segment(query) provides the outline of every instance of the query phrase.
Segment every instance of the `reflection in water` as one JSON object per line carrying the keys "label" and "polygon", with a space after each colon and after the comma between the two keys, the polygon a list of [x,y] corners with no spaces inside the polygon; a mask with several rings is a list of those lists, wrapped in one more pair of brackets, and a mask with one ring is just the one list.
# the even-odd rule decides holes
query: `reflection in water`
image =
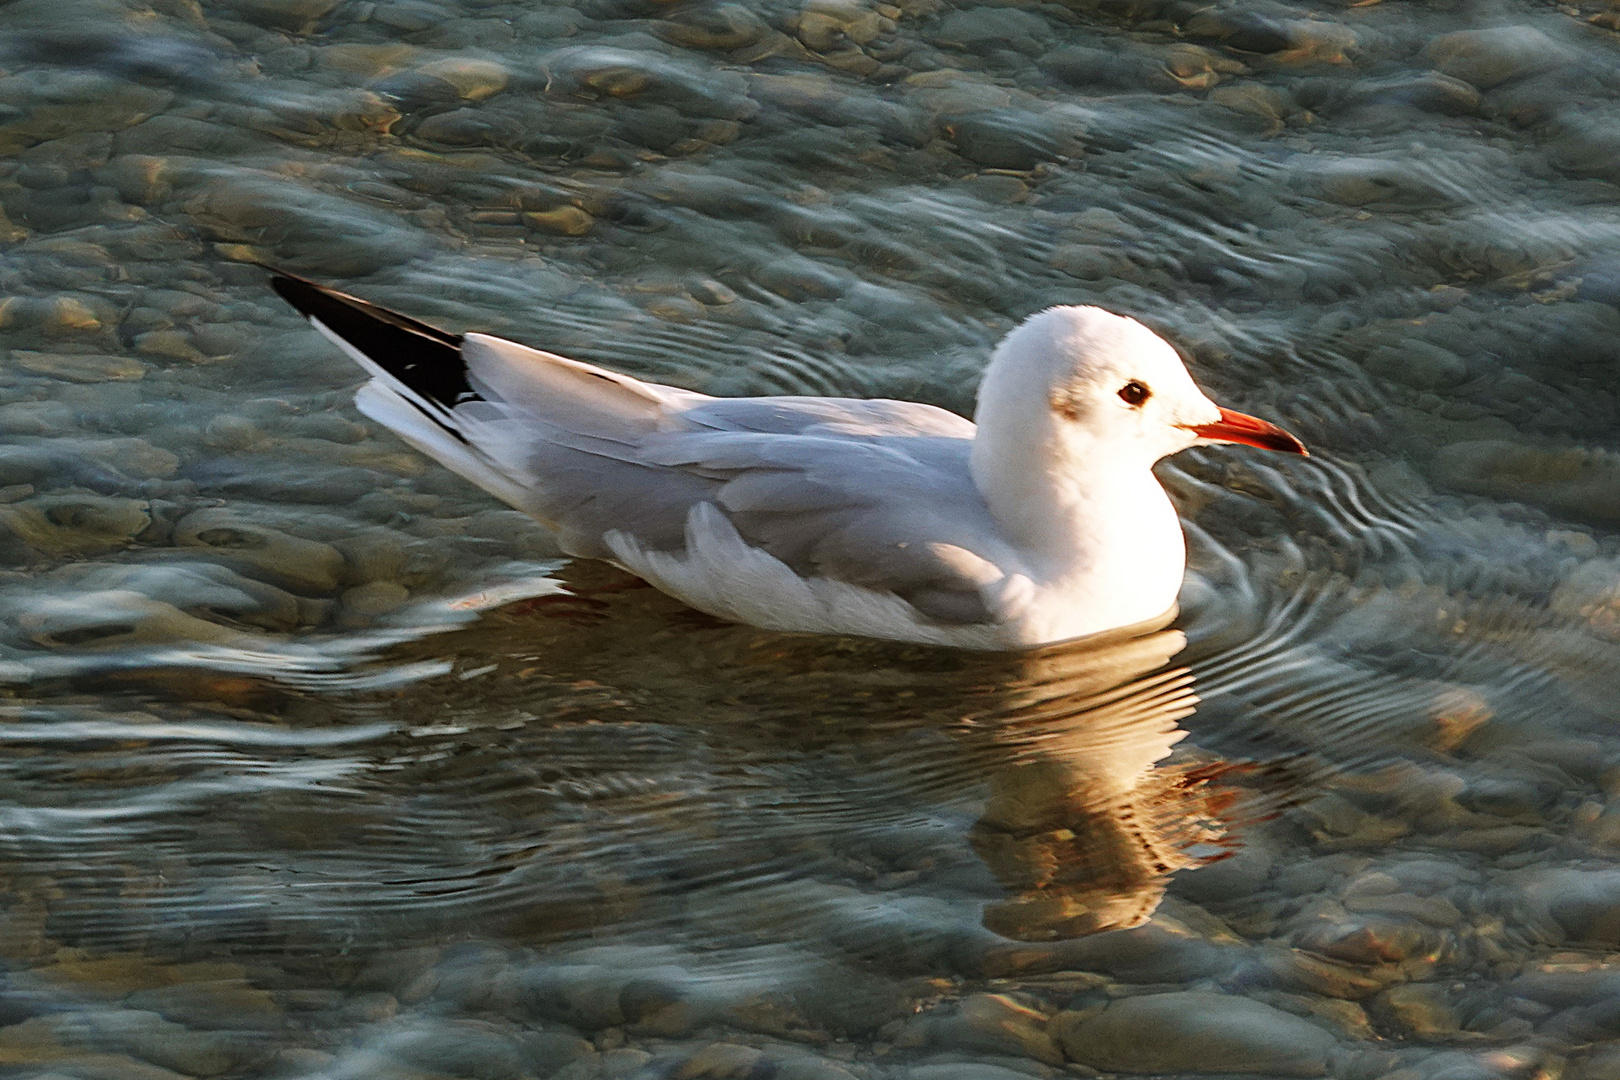
{"label": "reflection in water", "polygon": [[[433,642],[435,648],[496,660],[473,681],[441,680],[412,690],[412,700],[443,693],[431,730],[500,726],[489,702],[528,717],[506,757],[542,763],[533,792],[505,796],[535,806],[506,877],[513,930],[548,938],[603,924],[605,892],[578,888],[594,874],[633,884],[638,918],[661,909],[670,851],[651,856],[648,831],[680,847],[680,888],[734,889],[758,880],[816,879],[826,868],[804,852],[837,848],[841,838],[888,835],[887,875],[922,884],[941,859],[939,829],[948,819],[957,843],[944,856],[973,882],[968,892],[985,900],[984,925],[999,935],[1037,941],[1137,925],[1153,914],[1169,873],[1220,856],[1223,831],[1207,781],[1218,769],[1199,759],[1156,768],[1185,733],[1176,726],[1196,703],[1187,671],[1165,667],[1185,639],[1161,620],[1034,652],[978,655],[895,643],[774,634],[711,622],[606,570],[576,565],[574,590],[511,605],[482,625]],[[575,836],[577,801],[616,809]],[[659,775],[694,760],[707,763],[702,775]],[[637,761],[652,741],[668,746],[669,758]],[[649,858],[644,863],[626,854],[621,828]],[[981,859],[996,884],[964,870]],[[627,651],[623,642],[650,640],[657,649]],[[613,819],[633,807],[635,825]]]}
{"label": "reflection in water", "polygon": [[[328,676],[240,653],[232,665],[78,671],[73,684],[123,709],[15,709],[1,728],[13,801],[0,819],[9,863],[1,951],[12,1005],[50,1036],[129,1023],[102,1003],[112,978],[124,1008],[251,1026],[232,1051],[243,1062],[324,1042],[363,1022],[388,1054],[416,1053],[431,1016],[516,1009],[571,1030],[683,1034],[715,1022],[807,1042],[870,1031],[937,999],[947,981],[1047,960],[995,959],[1004,952],[1142,924],[1160,903],[1170,873],[1220,857],[1235,791],[1216,791],[1220,763],[1195,755],[1169,760],[1195,701],[1187,671],[1166,666],[1185,641],[1169,618],[1026,654],[967,653],[906,644],[773,633],[713,622],[603,566],[575,565],[460,629],[397,644]],[[346,987],[317,1017],[296,1009]],[[364,1050],[352,1074],[380,1068]],[[416,1020],[387,1020],[406,1005]]]}
{"label": "reflection in water", "polygon": [[[107,949],[175,945],[174,920],[188,920],[183,939],[285,949],[289,938],[366,948],[406,932],[442,940],[478,933],[538,943],[656,924],[677,939],[714,947],[715,917],[740,895],[789,894],[794,899],[751,930],[756,939],[792,942],[869,895],[960,907],[952,922],[978,920],[997,936],[1039,941],[1138,925],[1154,912],[1169,873],[1220,856],[1225,829],[1209,781],[1220,769],[1197,757],[1165,764],[1195,703],[1188,672],[1166,666],[1185,640],[1163,620],[1025,654],[975,654],[894,643],[770,633],[713,622],[607,568],[575,566],[536,597],[497,608],[466,628],[393,647],[361,670],[331,674],[194,670],[77,673],[78,685],[127,700],[125,711],[20,714],[3,732],[15,752],[61,758],[12,771],[25,804],[11,811],[10,852],[38,887],[62,890],[54,910],[73,914],[76,943]],[[73,809],[47,805],[65,769],[104,777]],[[62,873],[63,830],[73,818],[79,869]],[[230,854],[259,847],[248,872]]]}
{"label": "reflection in water", "polygon": [[1185,676],[1162,683],[1151,682],[1124,690],[1122,700],[1072,702],[1077,710],[1063,719],[1070,731],[1055,737],[1056,753],[991,771],[989,801],[971,836],[972,846],[1014,896],[986,907],[985,927],[1019,940],[1043,940],[1139,926],[1156,911],[1171,872],[1203,865],[1226,834],[1218,811],[1229,798],[1212,798],[1207,788],[1211,772],[1192,766],[1150,768],[1186,733],[1172,726],[1179,711],[1192,711]]}
{"label": "reflection in water", "polygon": [[1155,627],[1137,627],[1034,653],[1003,657],[997,684],[979,700],[968,699],[987,738],[1022,744],[1028,749],[1004,764],[988,760],[989,799],[971,834],[972,847],[1014,896],[987,906],[984,925],[1000,934],[1026,941],[1138,926],[1156,910],[1169,873],[1201,863],[1189,848],[1219,840],[1223,831],[1204,799],[1205,772],[1190,766],[1153,768],[1186,733],[1175,724],[1194,710],[1191,677],[1185,670],[1163,670],[1167,659],[1185,643],[1180,633]]}
{"label": "reflection in water", "polygon": [[[863,640],[777,634],[714,622],[604,566],[576,564],[456,606],[485,609],[461,628],[391,643],[322,670],[305,651],[214,652],[132,667],[124,654],[81,658],[68,680],[38,680],[0,723],[7,804],[0,816],[7,871],[0,932],[8,1001],[32,1037],[131,1047],[131,1012],[231,1026],[239,1062],[319,1047],[341,1076],[373,1076],[479,1031],[518,1046],[535,1033],[674,1054],[657,1039],[710,1040],[716,1030],[820,1045],[845,1037],[911,1054],[949,1046],[1054,1057],[1052,1036],[1008,1044],[1004,1025],[1059,1029],[1148,986],[1203,984],[1267,1001],[1359,1000],[1464,963],[1491,963],[1515,894],[1481,898],[1466,870],[1426,855],[1427,844],[1466,854],[1537,843],[1557,797],[1540,759],[1493,759],[1502,724],[1469,702],[1530,717],[1518,693],[1541,692],[1491,658],[1501,626],[1452,603],[1442,628],[1457,656],[1448,685],[1402,668],[1386,634],[1330,658],[1300,625],[1337,618],[1345,642],[1356,611],[1331,589],[1232,646],[1206,634],[1196,652],[1201,690],[1214,696],[1197,714],[1179,632],[1161,622],[1027,654],[984,654]],[[1352,1039],[1371,1039],[1367,1013],[1321,1005]],[[1300,903],[1291,891],[1327,880],[1344,898]],[[1301,795],[1313,801],[1272,824],[1250,826]],[[1437,650],[1432,628],[1413,620],[1410,641]],[[1320,1057],[1313,1028],[1293,1040]],[[1457,635],[1459,612],[1485,636]],[[1485,1009],[1480,1026],[1509,1023]]]}

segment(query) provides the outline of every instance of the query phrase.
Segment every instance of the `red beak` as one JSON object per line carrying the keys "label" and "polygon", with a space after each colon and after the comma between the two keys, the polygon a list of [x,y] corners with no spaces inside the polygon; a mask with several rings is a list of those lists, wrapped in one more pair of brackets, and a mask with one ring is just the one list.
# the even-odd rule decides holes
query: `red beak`
{"label": "red beak", "polygon": [[1219,442],[1243,444],[1265,449],[1308,456],[1308,452],[1300,440],[1280,427],[1257,417],[1221,408],[1219,422],[1188,428],[1201,437]]}

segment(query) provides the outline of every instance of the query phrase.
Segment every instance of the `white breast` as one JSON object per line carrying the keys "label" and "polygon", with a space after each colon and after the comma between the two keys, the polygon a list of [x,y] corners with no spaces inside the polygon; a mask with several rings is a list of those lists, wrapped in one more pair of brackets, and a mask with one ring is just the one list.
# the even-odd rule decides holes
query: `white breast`
{"label": "white breast", "polygon": [[990,587],[1000,592],[995,606],[1009,617],[993,625],[943,625],[919,619],[916,610],[898,596],[823,577],[804,577],[775,557],[743,540],[726,516],[711,503],[699,503],[688,515],[683,552],[649,551],[627,532],[613,531],[604,538],[620,566],[693,607],[723,619],[780,631],[856,635],[980,650],[1027,648],[1156,618],[1174,604],[1180,584],[1184,559],[1180,528],[1171,510],[1168,529],[1148,529],[1124,550],[1122,562],[1076,569],[1045,583],[1014,574]]}

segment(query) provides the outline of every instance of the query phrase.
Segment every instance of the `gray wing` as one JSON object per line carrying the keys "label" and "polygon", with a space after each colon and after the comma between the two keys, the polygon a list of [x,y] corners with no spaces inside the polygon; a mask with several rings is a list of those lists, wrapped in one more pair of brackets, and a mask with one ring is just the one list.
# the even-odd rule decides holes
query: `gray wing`
{"label": "gray wing", "polygon": [[[997,622],[1003,614],[987,588],[1016,569],[1016,556],[1001,538],[969,474],[972,422],[932,406],[898,401],[790,397],[717,399],[643,383],[609,372],[615,383],[590,385],[590,391],[626,390],[650,398],[578,403],[554,386],[534,394],[531,376],[475,356],[468,366],[482,400],[453,410],[486,421],[488,429],[466,432],[477,443],[498,436],[508,468],[534,496],[530,511],[556,525],[566,550],[586,557],[613,558],[603,537],[617,529],[651,550],[681,550],[689,513],[701,501],[720,507],[742,537],[806,576],[821,576],[899,595],[930,620],[951,623]],[[501,341],[505,361],[517,347]]]}
{"label": "gray wing", "polygon": [[543,516],[557,523],[577,554],[611,558],[602,536],[618,529],[653,550],[677,550],[684,545],[686,518],[695,504],[707,501],[721,508],[743,539],[778,558],[802,576],[821,576],[899,595],[932,620],[948,623],[984,623],[1000,617],[984,590],[1006,574],[1009,555],[969,475],[972,424],[944,411],[904,402],[801,398],[711,399],[679,414],[679,427],[647,433],[633,445],[611,444],[556,431],[533,445],[528,468],[544,498]]}
{"label": "gray wing", "polygon": [[[805,576],[820,576],[897,594],[935,621],[961,623],[1000,621],[999,590],[985,588],[1016,572],[1016,556],[1001,539],[969,475],[968,460],[974,425],[932,406],[904,402],[815,398],[718,399],[640,380],[484,335],[431,338],[433,331],[348,297],[336,308],[323,290],[311,321],[374,375],[357,396],[360,409],[449,467],[517,507],[555,526],[564,551],[612,560],[606,534],[624,532],[646,550],[681,550],[692,508],[709,502],[725,513],[741,536]],[[385,317],[401,323],[411,340],[381,342],[389,350],[409,348],[406,360],[371,341]],[[330,324],[337,320],[360,321],[338,333]]]}
{"label": "gray wing", "polygon": [[659,436],[644,446],[644,459],[665,468],[711,476],[722,482],[710,499],[724,511],[741,536],[806,576],[820,576],[897,594],[934,621],[952,623],[995,622],[1001,615],[985,590],[1013,570],[1013,553],[1001,539],[968,473],[969,439],[944,435],[880,435],[857,437],[806,432],[801,434],[697,431]]}

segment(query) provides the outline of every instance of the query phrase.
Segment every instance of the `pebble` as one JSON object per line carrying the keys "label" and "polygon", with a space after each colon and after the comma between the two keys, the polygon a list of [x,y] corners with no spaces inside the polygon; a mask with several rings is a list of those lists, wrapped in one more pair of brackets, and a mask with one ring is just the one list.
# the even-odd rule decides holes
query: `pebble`
{"label": "pebble", "polygon": [[368,1049],[371,1053],[421,1072],[487,1078],[491,1080],[515,1080],[530,1073],[530,1057],[528,1049],[516,1035],[481,1020],[458,1019],[434,1022],[402,1022],[391,1025],[381,1039]]}
{"label": "pebble", "polygon": [[226,567],[203,563],[181,563],[165,565],[110,565],[80,564],[66,569],[62,578],[81,590],[131,592],[189,613],[217,620],[225,620],[280,632],[291,631],[303,622],[305,613],[297,598],[282,590],[235,573]]}
{"label": "pebble", "polygon": [[1580,1059],[1575,1068],[1575,1076],[1582,1080],[1613,1080],[1620,1075],[1620,1053],[1614,1047],[1594,1048],[1596,1049]]}
{"label": "pebble", "polygon": [[84,494],[43,494],[0,506],[0,525],[14,537],[42,555],[53,557],[99,554],[124,548],[151,525],[149,505],[146,501]]}
{"label": "pebble", "polygon": [[1462,920],[1461,913],[1454,904],[1442,897],[1422,897],[1404,893],[1395,893],[1386,895],[1346,899],[1346,908],[1352,912],[1366,912],[1409,917],[1432,926],[1443,927],[1454,926]]}
{"label": "pebble", "polygon": [[137,991],[125,998],[123,1004],[132,1009],[157,1013],[165,1020],[192,1028],[238,1030],[275,1029],[281,1022],[281,1012],[270,992],[252,986],[244,978],[227,980],[186,982]]}
{"label": "pebble", "polygon": [[1579,519],[1605,524],[1620,522],[1620,466],[1606,450],[1552,449],[1504,441],[1490,440],[1452,443],[1441,448],[1433,463],[1433,474],[1439,482],[1469,493],[1523,502]]}
{"label": "pebble", "polygon": [[952,119],[945,129],[955,142],[958,153],[971,162],[984,167],[1022,171],[1032,170],[1043,163],[1070,159],[1081,155],[1083,148],[1077,126],[1064,122],[1067,118],[1050,114],[1033,117],[1011,110],[974,114]]}
{"label": "pebble", "polygon": [[294,183],[243,175],[233,180],[219,180],[207,186],[187,205],[190,215],[215,239],[225,243],[251,245],[254,251],[273,252],[293,269],[313,260],[327,275],[362,275],[415,257],[428,247],[426,238],[392,218],[385,217],[352,200],[343,200]]}
{"label": "pebble", "polygon": [[1559,166],[1579,175],[1589,176],[1615,182],[1620,176],[1620,156],[1620,124],[1608,117],[1586,116],[1577,113],[1560,116],[1557,127],[1559,134],[1551,149],[1553,159]]}
{"label": "pebble", "polygon": [[1163,914],[1157,912],[1146,924],[1130,929],[1054,942],[1040,949],[1006,947],[991,950],[983,961],[985,974],[993,977],[1013,974],[1033,967],[1038,970],[1073,969],[1106,972],[1123,981],[1134,983],[1191,982],[1227,974],[1239,963],[1241,950],[1228,943],[1214,941]]}
{"label": "pebble", "polygon": [[1450,1035],[1460,1031],[1461,1021],[1445,987],[1432,983],[1414,983],[1388,988],[1369,1003],[1375,1014],[1381,1015],[1396,1031],[1408,1037],[1428,1039]]}
{"label": "pebble", "polygon": [[1591,559],[1575,569],[1553,591],[1549,604],[1550,610],[1561,617],[1580,621],[1610,640],[1620,640],[1620,562],[1604,559]]}
{"label": "pebble", "polygon": [[1531,918],[1574,941],[1592,941],[1612,946],[1620,945],[1620,871],[1602,870],[1559,869],[1555,870],[1524,872],[1519,901]]}
{"label": "pebble", "polygon": [[399,609],[408,602],[411,593],[404,586],[392,581],[373,581],[344,591],[341,598],[344,620],[351,625],[362,625],[381,616],[389,614]]}
{"label": "pebble", "polygon": [[37,1077],[60,1079],[88,1077],[98,1080],[111,1077],[121,1077],[130,1080],[185,1080],[183,1074],[122,1054],[99,1051],[80,1051],[62,1046],[46,1024],[38,1020],[30,1020],[0,1031],[0,1046],[10,1062],[24,1067],[37,1066],[44,1070],[32,1074]]}
{"label": "pebble", "polygon": [[1384,986],[1384,980],[1372,976],[1366,969],[1293,948],[1270,947],[1260,951],[1258,961],[1280,985],[1338,999],[1357,1000],[1369,997]]}
{"label": "pebble", "polygon": [[978,1062],[970,1063],[962,1062],[916,1066],[909,1069],[903,1074],[905,1080],[1027,1080],[1031,1074],[1017,1071],[996,1065]]}
{"label": "pebble", "polygon": [[1241,997],[1195,991],[1130,996],[1111,1003],[1101,1010],[1059,1013],[1050,1024],[1068,1059],[1106,1071],[1141,1073],[1245,1073],[1272,1076],[1309,1077],[1325,1075],[1337,1040],[1317,1026],[1267,1005]]}
{"label": "pebble", "polygon": [[601,1073],[612,1080],[636,1077],[655,1059],[652,1054],[644,1050],[633,1048],[621,1048],[607,1051],[600,1055]]}
{"label": "pebble", "polygon": [[1046,1030],[1046,1016],[1002,994],[982,993],[964,997],[954,1012],[942,1010],[921,1015],[895,1038],[896,1046],[927,1046],[1021,1056],[1054,1065],[1063,1063],[1063,1055],[1054,1039]]}
{"label": "pebble", "polygon": [[1243,844],[1230,857],[1192,871],[1182,871],[1175,876],[1171,889],[1175,895],[1199,904],[1234,900],[1253,896],[1267,883],[1278,852],[1273,844],[1261,836],[1250,834],[1242,837]]}
{"label": "pebble", "polygon": [[1287,95],[1271,88],[1252,84],[1242,84],[1216,87],[1209,92],[1207,100],[1213,104],[1224,107],[1238,113],[1256,117],[1265,122],[1268,133],[1274,134],[1282,130],[1285,121],[1299,114],[1301,110]]}
{"label": "pebble", "polygon": [[951,12],[942,19],[932,35],[933,42],[941,46],[982,53],[1005,48],[1028,56],[1038,54],[1054,39],[1053,29],[1046,19],[1031,11],[981,6]]}
{"label": "pebble", "polygon": [[12,363],[26,371],[80,383],[139,380],[146,375],[146,366],[134,358],[91,354],[67,353],[45,353],[26,350],[14,350],[11,355]]}
{"label": "pebble", "polygon": [[259,23],[296,34],[306,34],[312,31],[320,20],[337,8],[341,0],[229,0],[230,6],[246,18]]}
{"label": "pebble", "polygon": [[1569,62],[1571,52],[1537,28],[1532,26],[1503,26],[1485,29],[1457,31],[1439,36],[1425,46],[1423,54],[1442,74],[1458,79],[1482,90],[1489,89],[1514,78]]}
{"label": "pebble", "polygon": [[511,146],[520,142],[524,133],[517,122],[485,110],[468,108],[430,116],[416,126],[413,135],[424,142],[452,147]]}
{"label": "pebble", "polygon": [[656,57],[649,53],[595,46],[570,46],[549,55],[545,61],[556,90],[570,88],[578,92],[599,94],[618,99],[633,99],[669,105],[685,116],[738,120],[746,119],[758,109],[746,92],[746,84],[741,75]]}
{"label": "pebble", "polygon": [[90,298],[70,295],[58,295],[49,297],[8,297],[0,300],[0,328],[37,332],[48,338],[57,338],[94,335],[106,328],[110,320],[99,304]]}
{"label": "pebble", "polygon": [[495,95],[506,89],[511,76],[504,65],[494,61],[461,57],[445,57],[422,65],[418,70],[424,76],[442,81],[452,87],[460,98],[470,101],[480,101]]}
{"label": "pebble", "polygon": [[703,1077],[718,1080],[745,1080],[753,1074],[765,1055],[757,1048],[726,1042],[718,1042],[710,1044],[677,1065],[669,1074],[671,1080],[698,1080]]}
{"label": "pebble", "polygon": [[1352,89],[1355,102],[1384,112],[1390,104],[1407,104],[1421,110],[1448,115],[1464,115],[1476,112],[1481,104],[1481,97],[1477,89],[1463,80],[1436,72],[1408,73],[1367,82]]}
{"label": "pebble", "polygon": [[1373,1027],[1363,1006],[1357,1002],[1334,998],[1273,991],[1261,991],[1249,994],[1254,999],[1307,1019],[1313,1019],[1331,1033],[1354,1040],[1372,1040],[1380,1037]]}
{"label": "pebble", "polygon": [[797,19],[797,36],[807,49],[821,53],[833,52],[846,43],[857,47],[868,44],[894,28],[894,22],[858,0],[806,0]]}
{"label": "pebble", "polygon": [[1429,177],[1409,162],[1383,158],[1339,158],[1311,161],[1310,175],[1324,197],[1333,202],[1349,206],[1384,205],[1411,207],[1445,205],[1452,198]]}
{"label": "pebble", "polygon": [[175,524],[174,541],[179,546],[207,549],[223,562],[242,564],[267,577],[274,583],[300,593],[329,594],[336,590],[345,566],[343,555],[331,545],[298,537],[254,522],[224,509],[203,509],[189,514]]}
{"label": "pebble", "polygon": [[174,92],[88,72],[45,69],[0,76],[0,101],[17,108],[0,121],[0,150],[11,155],[42,143],[48,143],[88,132],[117,132],[165,110],[174,99]]}
{"label": "pebble", "polygon": [[1264,13],[1232,6],[1221,6],[1202,10],[1185,21],[1184,30],[1188,36],[1219,41],[1233,49],[1248,53],[1271,54],[1282,52],[1290,47],[1291,39],[1288,23]]}
{"label": "pebble", "polygon": [[1469,379],[1469,370],[1466,362],[1450,351],[1418,339],[1410,339],[1399,345],[1384,345],[1370,351],[1362,361],[1364,367],[1371,373],[1420,390],[1435,390],[1457,385]]}
{"label": "pebble", "polygon": [[209,1077],[226,1072],[238,1066],[244,1054],[227,1034],[196,1032],[164,1020],[155,1013],[136,1010],[82,1011],[55,1023],[57,1037],[68,1044],[129,1055],[187,1075]]}
{"label": "pebble", "polygon": [[791,257],[759,265],[750,273],[754,281],[791,301],[840,297],[851,286],[848,278],[814,261],[800,257]]}
{"label": "pebble", "polygon": [[582,236],[590,232],[595,222],[589,213],[577,207],[571,206],[562,206],[551,210],[527,212],[522,215],[522,219],[532,228],[544,233],[567,236]]}
{"label": "pebble", "polygon": [[338,71],[368,79],[394,70],[410,61],[417,52],[413,47],[402,43],[375,44],[341,43],[322,47],[313,51],[315,65],[320,68]]}
{"label": "pebble", "polygon": [[855,1074],[835,1063],[814,1055],[790,1055],[775,1062],[775,1080],[856,1080]]}
{"label": "pebble", "polygon": [[740,3],[722,2],[693,7],[673,13],[670,19],[659,27],[660,35],[679,45],[695,48],[734,50],[753,45],[769,32],[769,25],[748,7]]}
{"label": "pebble", "polygon": [[1096,281],[1112,276],[1121,264],[1117,251],[1108,247],[1090,244],[1065,244],[1054,248],[1047,260],[1052,267],[1079,279]]}

